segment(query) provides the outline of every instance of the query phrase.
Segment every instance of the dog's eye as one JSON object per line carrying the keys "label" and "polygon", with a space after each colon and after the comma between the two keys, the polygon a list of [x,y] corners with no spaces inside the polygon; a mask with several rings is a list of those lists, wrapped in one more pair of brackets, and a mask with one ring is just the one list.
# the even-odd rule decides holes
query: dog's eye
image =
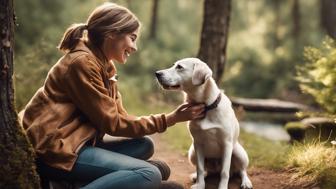
{"label": "dog's eye", "polygon": [[181,70],[184,68],[180,65],[178,65],[177,64],[176,69]]}

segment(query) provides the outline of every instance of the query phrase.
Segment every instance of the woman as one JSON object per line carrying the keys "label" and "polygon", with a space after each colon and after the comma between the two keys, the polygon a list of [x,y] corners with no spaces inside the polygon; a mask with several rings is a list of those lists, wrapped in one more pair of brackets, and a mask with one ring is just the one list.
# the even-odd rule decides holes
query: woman
{"label": "woman", "polygon": [[[170,185],[162,183],[162,167],[156,163],[145,161],[153,155],[153,142],[148,138],[143,136],[157,132],[163,132],[175,123],[204,117],[204,105],[197,105],[183,104],[171,113],[137,117],[127,114],[122,105],[121,96],[118,91],[116,81],[116,69],[112,61],[125,64],[129,55],[137,50],[136,41],[139,33],[140,23],[134,14],[124,7],[111,3],[105,3],[93,11],[85,24],[75,24],[68,28],[61,41],[59,47],[65,54],[50,70],[43,86],[36,93],[27,105],[24,111],[22,120],[24,128],[38,156],[37,160],[38,170],[41,175],[56,180],[73,180],[90,182],[82,188],[86,188],[152,189]],[[122,136],[134,138],[117,142],[107,142],[102,139],[105,134],[116,136]]]}

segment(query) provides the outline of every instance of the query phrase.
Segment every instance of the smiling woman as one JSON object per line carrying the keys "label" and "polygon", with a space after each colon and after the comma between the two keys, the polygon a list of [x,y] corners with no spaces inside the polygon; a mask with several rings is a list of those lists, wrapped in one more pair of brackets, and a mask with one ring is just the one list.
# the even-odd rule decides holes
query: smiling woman
{"label": "smiling woman", "polygon": [[102,45],[102,50],[107,57],[107,59],[114,60],[120,63],[126,63],[127,59],[130,55],[132,53],[136,51],[137,51],[136,41],[139,31],[139,29],[137,29],[131,33],[126,34],[122,35],[116,35],[112,33],[104,42]]}
{"label": "smiling woman", "polygon": [[[62,180],[81,181],[87,183],[83,188],[153,189],[162,188],[183,188],[179,184],[163,181],[168,179],[170,170],[164,162],[146,161],[154,154],[154,145],[151,139],[145,135],[164,132],[168,128],[176,123],[203,117],[204,111],[204,106],[200,105],[183,104],[173,111],[167,114],[160,114],[137,117],[128,114],[122,104],[122,99],[117,87],[116,75],[117,71],[113,61],[125,64],[128,57],[137,50],[136,42],[139,33],[140,23],[137,17],[126,8],[112,3],[106,3],[93,10],[86,23],[72,25],[66,30],[58,48],[65,53],[49,72],[43,86],[38,90],[22,112],[22,124],[37,154],[37,167],[41,177],[56,180]],[[131,138],[118,141],[106,140],[105,134],[113,136],[122,136]]]}

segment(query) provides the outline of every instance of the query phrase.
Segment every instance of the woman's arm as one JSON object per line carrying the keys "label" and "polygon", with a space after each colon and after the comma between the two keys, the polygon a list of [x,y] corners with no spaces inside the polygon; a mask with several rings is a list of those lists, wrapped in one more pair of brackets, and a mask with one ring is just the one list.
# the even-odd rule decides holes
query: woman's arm
{"label": "woman's arm", "polygon": [[109,96],[109,91],[105,88],[100,69],[97,63],[85,56],[80,56],[70,66],[68,71],[65,76],[66,82],[64,87],[75,105],[90,121],[96,128],[102,132],[117,136],[139,137],[157,132],[161,132],[165,131],[167,127],[179,122],[192,119],[198,116],[198,109],[189,105],[183,105],[167,115],[161,114],[137,117],[127,114],[126,111],[120,111],[119,103],[118,101],[122,99],[117,100]]}
{"label": "woman's arm", "polygon": [[203,104],[192,105],[192,104],[185,103],[185,104],[180,105],[177,109],[166,115],[166,119],[167,125],[168,127],[174,125],[178,122],[182,122],[191,120],[203,118],[205,115],[205,110],[204,112],[205,105]]}

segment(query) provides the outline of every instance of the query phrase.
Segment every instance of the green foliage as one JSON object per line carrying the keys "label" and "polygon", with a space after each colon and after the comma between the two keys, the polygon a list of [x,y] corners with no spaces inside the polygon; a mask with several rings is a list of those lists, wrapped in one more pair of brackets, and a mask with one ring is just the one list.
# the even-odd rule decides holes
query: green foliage
{"label": "green foliage", "polygon": [[290,122],[286,124],[285,127],[286,130],[291,137],[291,140],[301,141],[303,140],[305,136],[305,132],[306,126],[301,122]]}
{"label": "green foliage", "polygon": [[297,79],[300,83],[300,87],[302,91],[311,95],[315,98],[316,102],[320,104],[328,113],[332,114],[336,114],[336,42],[330,39],[328,39],[323,43],[323,47],[320,49],[309,47],[305,48],[305,55],[307,63],[301,67],[297,67]]}
{"label": "green foliage", "polygon": [[[67,4],[60,0],[49,1],[41,0],[31,0],[29,1],[16,1],[14,5],[15,5],[16,20],[15,42],[16,40],[15,47],[16,53],[20,53],[25,50],[31,48],[31,46],[47,36],[49,40],[53,38],[50,36],[54,37],[57,32],[57,24],[63,21],[62,14],[64,9]],[[54,40],[49,42],[55,42]],[[53,25],[53,27],[49,27]]]}
{"label": "green foliage", "polygon": [[249,157],[251,166],[262,167],[270,169],[282,169],[285,165],[287,158],[286,154],[287,154],[291,147],[286,142],[280,141],[272,141],[256,135],[249,133],[245,132],[242,130],[240,134],[240,142],[247,152]]}
{"label": "green foliage", "polygon": [[33,95],[39,87],[41,87],[49,70],[53,64],[57,61],[59,54],[55,54],[57,51],[55,46],[47,41],[42,41],[34,45],[29,48],[23,56],[16,57],[15,62],[16,62],[15,67],[15,78],[16,104],[19,110],[24,107],[24,106]]}
{"label": "green foliage", "polygon": [[319,15],[318,2],[313,0],[300,1],[300,28],[301,28],[299,36],[295,37],[292,33],[293,28],[292,5],[293,1],[271,1],[263,0],[259,1],[233,1],[230,28],[228,50],[228,59],[222,85],[229,95],[248,97],[262,98],[275,97],[285,99],[294,98],[300,94],[294,78],[295,74],[295,66],[300,64],[302,61],[301,53],[304,46],[308,44],[317,44],[324,34],[320,29],[318,15]]}

